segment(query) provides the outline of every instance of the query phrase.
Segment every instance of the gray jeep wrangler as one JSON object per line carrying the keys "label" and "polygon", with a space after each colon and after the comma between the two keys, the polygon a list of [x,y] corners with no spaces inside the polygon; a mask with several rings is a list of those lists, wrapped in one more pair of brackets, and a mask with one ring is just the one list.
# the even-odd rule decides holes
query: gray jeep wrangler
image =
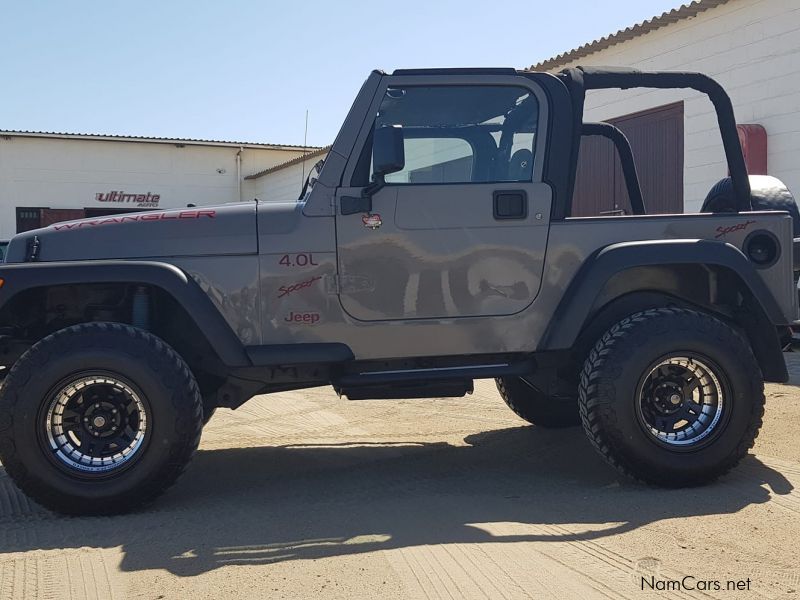
{"label": "gray jeep wrangler", "polygon": [[[332,148],[296,203],[247,203],[130,214],[61,223],[13,237],[0,270],[0,459],[19,488],[47,507],[71,514],[107,514],[130,510],[156,497],[175,481],[195,452],[203,426],[217,407],[236,408],[255,395],[328,385],[351,399],[461,396],[472,392],[474,379],[495,378],[502,398],[521,417],[543,428],[581,424],[598,452],[622,474],[654,485],[685,486],[708,482],[735,466],[751,447],[762,423],[765,381],[787,381],[781,342],[798,312],[792,269],[798,210],[788,190],[774,178],[747,176],[730,101],[722,87],[701,74],[582,68],[553,74],[505,69],[444,69],[373,72],[363,85]],[[701,214],[648,215],[626,136],[610,124],[582,122],[586,89],[631,88],[692,88],[708,95],[716,110],[730,175],[711,190]],[[631,214],[583,218],[569,216],[580,142],[584,135],[606,136],[616,144],[625,176]]]}

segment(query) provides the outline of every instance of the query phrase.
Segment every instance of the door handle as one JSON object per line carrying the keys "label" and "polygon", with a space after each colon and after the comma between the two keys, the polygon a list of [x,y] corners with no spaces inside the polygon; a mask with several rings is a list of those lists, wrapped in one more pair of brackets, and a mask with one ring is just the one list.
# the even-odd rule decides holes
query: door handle
{"label": "door handle", "polygon": [[523,219],[527,218],[528,210],[527,193],[523,190],[497,190],[493,192],[493,215],[496,220],[519,219]]}

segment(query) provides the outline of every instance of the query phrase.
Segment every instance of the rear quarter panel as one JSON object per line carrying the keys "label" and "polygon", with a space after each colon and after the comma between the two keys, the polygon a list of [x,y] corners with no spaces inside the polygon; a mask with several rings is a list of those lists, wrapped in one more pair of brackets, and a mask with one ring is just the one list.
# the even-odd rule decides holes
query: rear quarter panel
{"label": "rear quarter panel", "polygon": [[773,266],[756,271],[774,295],[788,323],[795,320],[797,311],[797,296],[794,290],[792,248],[792,222],[789,214],[773,212],[754,212],[734,215],[694,214],[613,217],[572,218],[552,224],[545,277],[545,284],[549,293],[542,296],[538,309],[546,312],[555,310],[560,295],[564,292],[580,266],[595,250],[616,242],[631,241],[680,239],[702,239],[726,242],[741,250],[748,235],[756,231],[766,230],[774,234],[781,243],[781,256]]}

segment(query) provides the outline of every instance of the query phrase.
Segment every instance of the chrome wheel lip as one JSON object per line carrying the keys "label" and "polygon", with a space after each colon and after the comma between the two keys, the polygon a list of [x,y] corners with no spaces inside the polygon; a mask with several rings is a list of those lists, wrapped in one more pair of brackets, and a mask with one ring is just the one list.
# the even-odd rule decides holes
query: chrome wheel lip
{"label": "chrome wheel lip", "polygon": [[[661,358],[653,363],[641,380],[637,388],[636,403],[636,413],[641,425],[654,441],[673,450],[692,450],[716,437],[724,427],[723,419],[730,413],[730,400],[726,378],[720,368],[711,360],[695,354],[678,352]],[[701,407],[701,411],[694,414],[695,420],[679,429],[671,431],[660,429],[647,416],[643,406],[646,401],[653,401],[643,397],[648,380],[662,367],[676,367],[684,370],[698,380],[698,385],[690,400]],[[681,398],[680,410],[688,398]]]}
{"label": "chrome wheel lip", "polygon": [[[125,466],[129,465],[132,459],[140,455],[148,432],[148,412],[142,395],[129,383],[117,375],[103,372],[90,372],[69,377],[65,383],[58,384],[48,396],[50,400],[44,416],[45,439],[52,457],[61,465],[78,474],[91,475],[111,474]],[[94,385],[107,385],[125,395],[126,399],[132,404],[137,416],[137,426],[132,439],[128,445],[111,455],[102,457],[91,456],[81,451],[75,440],[64,427],[64,412],[67,407],[80,393]],[[95,425],[102,420],[97,418]]]}

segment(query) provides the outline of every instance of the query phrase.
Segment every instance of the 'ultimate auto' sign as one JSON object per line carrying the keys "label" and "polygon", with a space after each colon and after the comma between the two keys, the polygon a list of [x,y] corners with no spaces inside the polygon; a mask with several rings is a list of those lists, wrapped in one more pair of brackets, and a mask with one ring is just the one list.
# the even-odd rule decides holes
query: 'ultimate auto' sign
{"label": "'ultimate auto' sign", "polygon": [[100,202],[121,203],[133,203],[138,207],[159,207],[160,195],[149,192],[142,194],[127,193],[123,191],[110,191],[106,193],[97,193],[95,196],[96,201]]}

